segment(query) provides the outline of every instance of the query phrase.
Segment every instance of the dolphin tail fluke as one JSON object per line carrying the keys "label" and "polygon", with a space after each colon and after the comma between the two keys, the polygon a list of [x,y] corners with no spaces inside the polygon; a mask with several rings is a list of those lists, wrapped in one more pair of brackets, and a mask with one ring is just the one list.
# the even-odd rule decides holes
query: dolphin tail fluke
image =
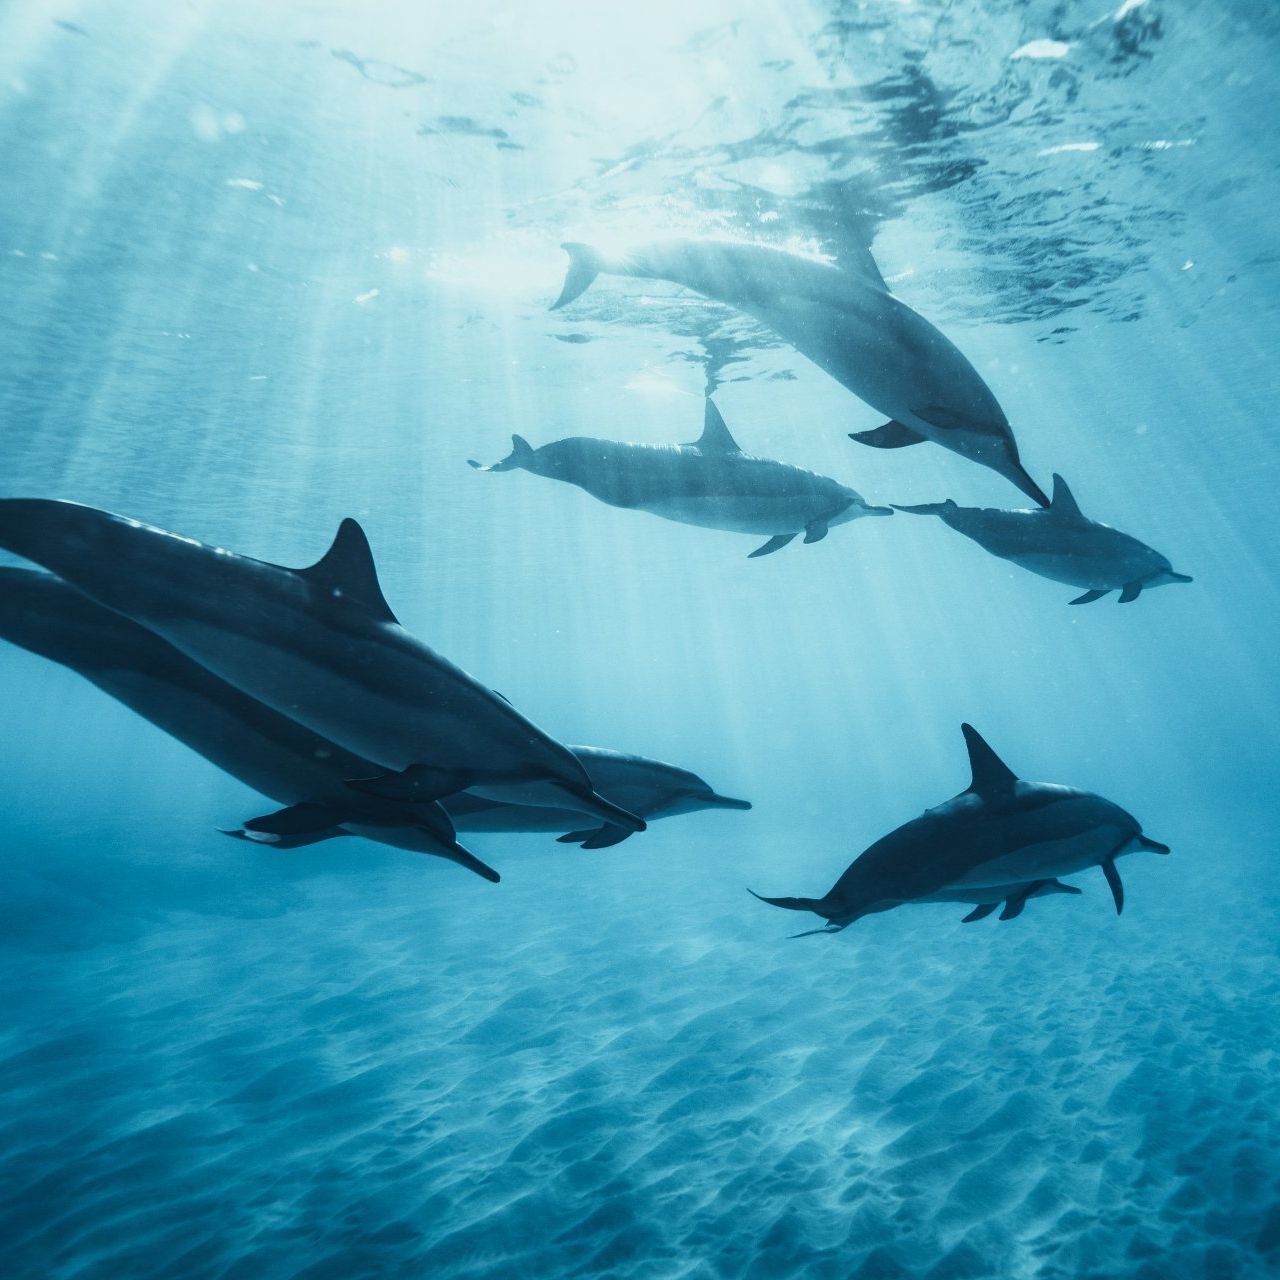
{"label": "dolphin tail fluke", "polygon": [[882,449],[894,449],[906,447],[924,442],[927,438],[899,421],[892,420],[876,428],[849,434],[849,438],[867,446]]}
{"label": "dolphin tail fluke", "polygon": [[554,311],[560,309],[576,299],[589,287],[599,273],[606,268],[604,258],[597,250],[582,242],[566,242],[561,246],[569,256],[570,261],[562,291],[550,309]]}
{"label": "dolphin tail fluke", "polygon": [[499,472],[514,469],[529,469],[536,451],[522,436],[512,434],[512,451],[506,458],[488,465],[484,465],[474,460],[468,459],[468,465],[475,469],[485,472]]}
{"label": "dolphin tail fluke", "polygon": [[250,819],[242,825],[250,840],[256,835],[260,837],[290,837],[307,835],[331,829],[342,820],[342,812],[331,805],[304,802],[283,808],[270,814]]}
{"label": "dolphin tail fluke", "polygon": [[351,833],[338,826],[306,832],[301,832],[288,835],[281,835],[242,828],[230,829],[219,829],[221,834],[237,839],[275,850],[289,850],[305,847],[332,839],[350,835]]}
{"label": "dolphin tail fluke", "polygon": [[748,889],[752,896],[765,903],[790,910],[804,910],[822,914],[822,906],[823,900],[799,897],[767,897]]}
{"label": "dolphin tail fluke", "polygon": [[611,847],[624,841],[633,834],[631,830],[607,822],[598,828],[587,829],[569,832],[557,837],[557,843],[578,844],[585,849],[599,849]]}

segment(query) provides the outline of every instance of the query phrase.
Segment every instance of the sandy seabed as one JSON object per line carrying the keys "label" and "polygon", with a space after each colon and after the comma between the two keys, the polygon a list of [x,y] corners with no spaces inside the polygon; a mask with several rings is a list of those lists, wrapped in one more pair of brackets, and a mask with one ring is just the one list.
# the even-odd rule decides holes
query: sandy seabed
{"label": "sandy seabed", "polygon": [[488,887],[455,868],[346,843],[280,870],[251,860],[290,856],[239,848],[175,869],[28,847],[6,870],[0,960],[7,1012],[0,1030],[0,1248],[6,1277],[332,1278],[379,1277],[1000,1277],[1263,1278],[1280,1266],[1280,991],[1274,902],[1228,887],[1212,905],[1175,859],[1126,860],[1130,905],[1117,921],[1100,875],[1082,878],[1086,896],[1033,901],[1019,921],[961,926],[962,907],[921,907],[866,921],[837,938],[785,939],[805,919],[753,903],[742,886],[799,893],[826,887],[742,857],[730,838],[670,829],[595,856],[527,840],[476,846],[503,866],[504,885]]}

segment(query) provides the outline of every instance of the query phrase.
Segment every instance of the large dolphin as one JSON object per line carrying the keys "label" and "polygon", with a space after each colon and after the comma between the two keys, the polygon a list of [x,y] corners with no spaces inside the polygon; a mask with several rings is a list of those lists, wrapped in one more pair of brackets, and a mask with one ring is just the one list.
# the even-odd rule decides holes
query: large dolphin
{"label": "large dolphin", "polygon": [[1050,880],[1101,865],[1119,913],[1123,907],[1123,889],[1115,863],[1119,856],[1140,848],[1168,854],[1168,847],[1144,836],[1137,820],[1113,803],[1091,793],[1066,786],[1022,781],[1001,761],[971,725],[963,725],[973,778],[965,791],[883,837],[860,855],[822,898],[770,897],[761,900],[780,907],[814,912],[828,921],[824,932],[838,932],[861,917],[912,902],[927,901],[937,892],[975,889],[1004,890],[1011,885],[1023,885],[1022,901]]}
{"label": "large dolphin", "polygon": [[211,672],[384,771],[381,777],[355,781],[365,791],[398,800],[433,799],[464,788],[512,802],[571,808],[632,830],[643,830],[644,822],[596,794],[579,760],[494,693],[401,628],[382,594],[367,539],[356,521],[344,520],[330,549],[315,565],[299,571],[248,558],[87,506],[43,499],[0,499],[0,546],[44,566],[95,600],[154,631]]}
{"label": "large dolphin", "polygon": [[978,543],[987,551],[1046,578],[1088,589],[1069,603],[1076,605],[1098,600],[1113,590],[1120,590],[1120,603],[1135,601],[1143,590],[1163,584],[1192,582],[1192,577],[1173,571],[1168,559],[1132,536],[1085,517],[1062,477],[1055,474],[1052,504],[1047,509],[1010,511],[960,507],[952,499],[939,503],[896,507],[899,511],[940,517],[946,524]]}
{"label": "large dolphin", "polygon": [[345,782],[377,772],[376,767],[231,686],[143,627],[94,602],[54,576],[40,571],[0,566],[0,637],[71,669],[250,788],[288,807],[283,811],[251,820],[233,834],[284,849],[344,835],[361,836],[403,849],[447,858],[496,883],[500,876],[457,843],[449,817],[439,803],[401,803],[359,793]]}
{"label": "large dolphin", "polygon": [[752,558],[776,552],[802,533],[807,544],[825,538],[831,526],[869,515],[892,515],[891,508],[869,506],[859,494],[833,480],[795,466],[743,454],[711,399],[706,399],[703,435],[695,443],[671,446],[620,442],[584,437],[567,438],[533,449],[521,436],[513,436],[513,452],[505,459],[484,468],[472,460],[470,465],[486,472],[519,469],[574,484],[609,505],[646,511],[671,520],[703,527],[768,536],[768,541],[750,554]]}
{"label": "large dolphin", "polygon": [[[590,746],[570,746],[591,777],[596,790],[621,807],[649,821],[712,808],[750,810],[751,802],[717,794],[701,777],[689,771],[653,759]],[[507,804],[466,793],[445,798],[442,802],[458,830],[473,832],[565,832],[559,838],[560,843],[577,843],[590,850],[615,845],[632,833],[613,823],[588,830],[580,829],[581,815],[568,810]]]}
{"label": "large dolphin", "polygon": [[869,252],[844,267],[759,245],[716,241],[671,240],[647,245],[614,257],[577,241],[562,245],[571,259],[564,287],[552,309],[562,308],[586,290],[599,273],[672,281],[753,316],[875,409],[891,417],[882,427],[852,434],[852,439],[878,448],[899,448],[930,440],[1000,473],[1040,505],[1048,506],[1048,499],[1022,466],[1012,430],[996,398],[964,355],[932,324],[889,291]]}

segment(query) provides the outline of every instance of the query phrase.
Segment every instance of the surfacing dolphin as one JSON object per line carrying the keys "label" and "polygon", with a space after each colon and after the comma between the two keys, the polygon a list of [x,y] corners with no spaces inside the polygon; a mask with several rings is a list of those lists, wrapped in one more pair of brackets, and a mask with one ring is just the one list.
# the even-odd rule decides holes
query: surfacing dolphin
{"label": "surfacing dolphin", "polygon": [[84,505],[41,499],[0,499],[0,546],[44,566],[96,601],[146,627],[234,686],[365,760],[376,762],[383,775],[350,780],[358,789],[396,801],[432,800],[462,789],[520,803],[571,808],[636,832],[645,823],[598,796],[577,757],[517,712],[513,706],[401,628],[382,594],[368,541],[356,521],[344,520],[329,551],[311,567],[297,570],[257,561]]}
{"label": "surfacing dolphin", "polygon": [[749,554],[751,559],[778,551],[802,533],[807,544],[825,539],[831,526],[866,516],[892,515],[891,508],[869,506],[859,494],[833,480],[795,466],[743,454],[713,402],[706,399],[703,435],[695,443],[671,446],[620,442],[584,437],[567,438],[533,449],[521,436],[513,436],[513,451],[507,458],[485,467],[472,460],[470,466],[487,472],[520,469],[573,484],[611,506],[641,510],[685,524],[768,537],[768,541]]}
{"label": "surfacing dolphin", "polygon": [[496,883],[500,875],[457,843],[451,822],[440,803],[400,803],[365,795],[346,785],[346,780],[376,774],[377,767],[275,711],[217,677],[142,626],[98,604],[54,576],[34,570],[0,566],[0,637],[71,669],[244,784],[288,807],[252,820],[230,834],[276,848],[294,848],[345,835],[360,836],[399,848],[449,859]]}
{"label": "surfacing dolphin", "polygon": [[[581,760],[598,792],[627,811],[651,821],[706,809],[750,810],[751,802],[717,794],[701,777],[689,771],[652,759],[589,746],[570,746],[570,750]],[[569,811],[501,803],[465,793],[448,797],[442,802],[458,830],[473,832],[561,832],[559,843],[576,843],[587,849],[601,849],[617,844],[632,833],[613,823],[590,829],[580,829],[581,815]]]}
{"label": "surfacing dolphin", "polygon": [[880,448],[899,448],[930,440],[1003,475],[1040,506],[1048,506],[1048,499],[1022,465],[1011,427],[996,398],[964,355],[932,324],[889,291],[869,251],[843,267],[760,245],[715,241],[675,240],[647,244],[623,255],[609,256],[581,242],[563,244],[571,260],[563,290],[551,309],[561,308],[580,296],[600,273],[674,282],[748,314],[772,330],[869,405],[891,418],[884,426],[850,435],[858,442]]}
{"label": "surfacing dolphin", "polygon": [[1145,836],[1137,819],[1098,795],[1066,786],[1022,781],[1002,762],[970,724],[962,727],[968,749],[973,779],[965,791],[883,837],[859,856],[823,898],[765,897],[760,900],[786,909],[811,911],[827,920],[826,932],[838,932],[863,916],[930,899],[933,894],[973,889],[1002,890],[1017,884],[1022,902],[1054,879],[1100,864],[1119,912],[1123,909],[1123,887],[1115,864],[1117,857],[1140,848],[1167,854],[1168,847]]}
{"label": "surfacing dolphin", "polygon": [[1144,589],[1164,584],[1192,582],[1193,578],[1173,571],[1168,559],[1132,536],[1084,516],[1062,477],[1055,473],[1052,504],[1045,510],[1005,510],[959,507],[954,501],[910,506],[896,506],[897,511],[936,516],[992,554],[1052,580],[1088,589],[1069,603],[1076,605],[1092,602],[1120,589],[1120,604],[1135,601]]}

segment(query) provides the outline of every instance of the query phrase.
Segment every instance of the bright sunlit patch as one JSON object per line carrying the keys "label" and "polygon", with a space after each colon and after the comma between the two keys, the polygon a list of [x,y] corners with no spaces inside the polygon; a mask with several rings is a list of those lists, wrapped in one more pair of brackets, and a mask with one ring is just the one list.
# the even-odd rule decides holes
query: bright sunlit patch
{"label": "bright sunlit patch", "polygon": [[357,305],[364,305],[379,296],[380,290],[375,287],[363,293],[356,295],[352,301]]}
{"label": "bright sunlit patch", "polygon": [[389,249],[385,255],[388,260],[397,265],[401,265],[409,261],[411,256],[410,250],[401,246],[396,246]]}
{"label": "bright sunlit patch", "polygon": [[1093,141],[1060,144],[1041,150],[1037,154],[1041,157],[1064,153],[1079,152],[1093,152],[1099,149],[1101,144]]}
{"label": "bright sunlit patch", "polygon": [[1024,44],[1009,55],[1010,60],[1027,58],[1032,59],[1053,59],[1065,57],[1070,51],[1071,45],[1064,42],[1048,39],[1040,39]]}
{"label": "bright sunlit patch", "polygon": [[1172,140],[1155,140],[1144,142],[1142,148],[1148,151],[1162,151],[1170,149],[1190,147],[1195,145],[1196,140],[1191,138]]}
{"label": "bright sunlit patch", "polygon": [[254,191],[262,191],[264,183],[256,180],[245,178],[231,178],[226,181],[226,185],[230,187]]}
{"label": "bright sunlit patch", "polygon": [[1113,16],[1114,21],[1119,21],[1132,11],[1145,5],[1147,0],[1124,0]]}
{"label": "bright sunlit patch", "polygon": [[649,369],[644,369],[623,385],[625,390],[647,395],[669,398],[680,396],[693,396],[690,392],[686,391],[670,379]]}

